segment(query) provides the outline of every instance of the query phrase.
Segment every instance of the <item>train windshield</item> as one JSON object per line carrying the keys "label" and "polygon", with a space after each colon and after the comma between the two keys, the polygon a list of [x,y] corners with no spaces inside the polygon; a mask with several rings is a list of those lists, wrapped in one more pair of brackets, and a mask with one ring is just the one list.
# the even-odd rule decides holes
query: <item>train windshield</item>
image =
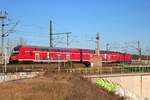
{"label": "train windshield", "polygon": [[20,46],[18,46],[14,48],[12,52],[12,55],[16,55],[20,53],[19,52]]}

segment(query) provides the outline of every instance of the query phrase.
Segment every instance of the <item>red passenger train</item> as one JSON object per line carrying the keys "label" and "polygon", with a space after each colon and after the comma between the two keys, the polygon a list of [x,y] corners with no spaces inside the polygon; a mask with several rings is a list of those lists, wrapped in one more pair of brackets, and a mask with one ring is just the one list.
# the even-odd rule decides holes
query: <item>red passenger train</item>
{"label": "red passenger train", "polygon": [[[10,63],[25,62],[58,62],[58,59],[61,62],[65,62],[69,61],[76,62],[90,63],[90,60],[96,56],[95,51],[93,50],[86,49],[82,49],[64,48],[51,48],[47,47],[33,46],[25,46],[19,45],[14,48],[10,57]],[[122,53],[109,51],[110,52],[104,51],[99,52],[101,53],[100,57],[102,60],[102,62],[131,62],[132,58],[132,57],[130,54],[126,54]]]}

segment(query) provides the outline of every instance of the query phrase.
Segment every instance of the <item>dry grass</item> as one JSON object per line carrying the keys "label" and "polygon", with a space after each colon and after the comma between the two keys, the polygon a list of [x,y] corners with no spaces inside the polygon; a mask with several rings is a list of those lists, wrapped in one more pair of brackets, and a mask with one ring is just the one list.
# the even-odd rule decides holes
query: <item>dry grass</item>
{"label": "dry grass", "polygon": [[0,100],[123,100],[112,94],[109,94],[108,92],[101,89],[99,89],[88,81],[78,76],[72,75],[66,75],[62,73],[60,74],[50,74],[46,73],[45,76],[37,77],[39,78],[20,80],[11,82],[1,83],[0,88]]}

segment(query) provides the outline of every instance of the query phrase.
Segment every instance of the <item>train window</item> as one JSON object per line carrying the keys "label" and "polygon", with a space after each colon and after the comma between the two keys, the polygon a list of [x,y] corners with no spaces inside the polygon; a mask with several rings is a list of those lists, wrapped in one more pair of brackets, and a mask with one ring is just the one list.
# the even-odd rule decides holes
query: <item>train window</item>
{"label": "train window", "polygon": [[66,58],[62,56],[61,55],[60,59],[63,60]]}
{"label": "train window", "polygon": [[31,55],[29,56],[33,56],[33,52],[31,50],[29,54]]}
{"label": "train window", "polygon": [[75,56],[75,54],[72,54],[72,58],[76,57]]}
{"label": "train window", "polygon": [[50,49],[46,49],[47,53],[49,50]]}
{"label": "train window", "polygon": [[51,52],[54,52],[54,49],[51,49]]}
{"label": "train window", "polygon": [[64,52],[67,52],[67,50],[64,50]]}
{"label": "train window", "polygon": [[88,56],[90,55],[86,54],[86,58],[90,57]]}
{"label": "train window", "polygon": [[25,51],[22,51],[22,55],[25,55]]}
{"label": "train window", "polygon": [[69,50],[66,50],[66,52],[69,52]]}
{"label": "train window", "polygon": [[114,59],[119,57],[115,56],[117,55],[112,55],[112,59],[113,57]]}
{"label": "train window", "polygon": [[14,47],[14,51],[17,51],[21,48],[16,47],[15,49]]}
{"label": "train window", "polygon": [[41,60],[47,60],[49,59],[45,56],[41,58],[43,59]]}
{"label": "train window", "polygon": [[12,53],[19,53],[19,51],[12,51]]}
{"label": "train window", "polygon": [[15,49],[14,48],[13,53],[19,53],[19,49]]}
{"label": "train window", "polygon": [[20,53],[13,53],[12,56],[18,55]]}
{"label": "train window", "polygon": [[84,54],[82,54],[82,57],[84,57]]}
{"label": "train window", "polygon": [[54,52],[57,52],[56,48],[55,50],[54,48]]}
{"label": "train window", "polygon": [[43,49],[42,47],[42,51],[45,51],[44,47]]}

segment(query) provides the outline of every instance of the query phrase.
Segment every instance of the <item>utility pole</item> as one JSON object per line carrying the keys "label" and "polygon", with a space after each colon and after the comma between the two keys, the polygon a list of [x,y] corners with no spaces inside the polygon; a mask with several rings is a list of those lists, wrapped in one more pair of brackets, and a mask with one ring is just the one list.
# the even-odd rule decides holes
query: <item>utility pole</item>
{"label": "utility pole", "polygon": [[4,50],[4,22],[5,16],[0,16],[2,24],[2,36],[1,34],[2,38],[1,44],[2,42],[1,46],[2,52],[1,51],[2,55],[2,59],[3,58]]}
{"label": "utility pole", "polygon": [[137,41],[138,46],[137,50],[138,48],[139,57],[138,59],[141,63],[141,50],[140,45],[140,41]]}
{"label": "utility pole", "polygon": [[69,34],[72,34],[68,32],[67,34],[66,32],[67,36],[67,49],[69,45]]}
{"label": "utility pole", "polygon": [[97,59],[95,65],[97,62],[97,65],[101,68],[102,68],[102,64],[100,54],[100,42],[99,44],[100,41],[99,32],[97,32],[96,37],[96,51]]}
{"label": "utility pole", "polygon": [[50,20],[50,46],[52,49],[53,45],[53,35],[55,35],[66,34],[67,36],[67,44],[66,42],[67,45],[67,49],[69,45],[69,34],[71,34],[71,32],[59,33],[53,33],[52,30],[52,20]]}
{"label": "utility pole", "polygon": [[106,46],[106,50],[108,53],[109,49],[109,43],[107,43]]}
{"label": "utility pole", "polygon": [[97,33],[96,38],[96,53],[99,57],[100,54],[100,50],[99,43],[99,33]]}
{"label": "utility pole", "polygon": [[52,40],[53,42],[52,33],[52,20],[50,20],[50,46],[52,49],[53,45]]}
{"label": "utility pole", "polygon": [[7,13],[6,11],[4,12],[2,12],[1,10],[0,20],[1,18],[2,25],[1,23],[2,29],[2,33],[1,38],[2,36],[1,47],[2,59],[2,63],[3,65],[4,52],[4,28],[5,24],[4,23],[4,19],[8,17],[6,17]]}
{"label": "utility pole", "polygon": [[67,49],[69,46],[69,34],[71,34],[71,32],[65,32],[67,33],[63,33],[67,35]]}
{"label": "utility pole", "polygon": [[10,18],[8,16],[8,35],[7,48],[7,55],[10,56]]}
{"label": "utility pole", "polygon": [[110,57],[109,56],[110,56],[109,53],[109,45],[111,44],[107,43],[106,46],[106,50],[107,54],[106,52],[107,56],[107,57],[106,58],[105,56],[107,62],[107,58],[108,57],[108,62]]}

